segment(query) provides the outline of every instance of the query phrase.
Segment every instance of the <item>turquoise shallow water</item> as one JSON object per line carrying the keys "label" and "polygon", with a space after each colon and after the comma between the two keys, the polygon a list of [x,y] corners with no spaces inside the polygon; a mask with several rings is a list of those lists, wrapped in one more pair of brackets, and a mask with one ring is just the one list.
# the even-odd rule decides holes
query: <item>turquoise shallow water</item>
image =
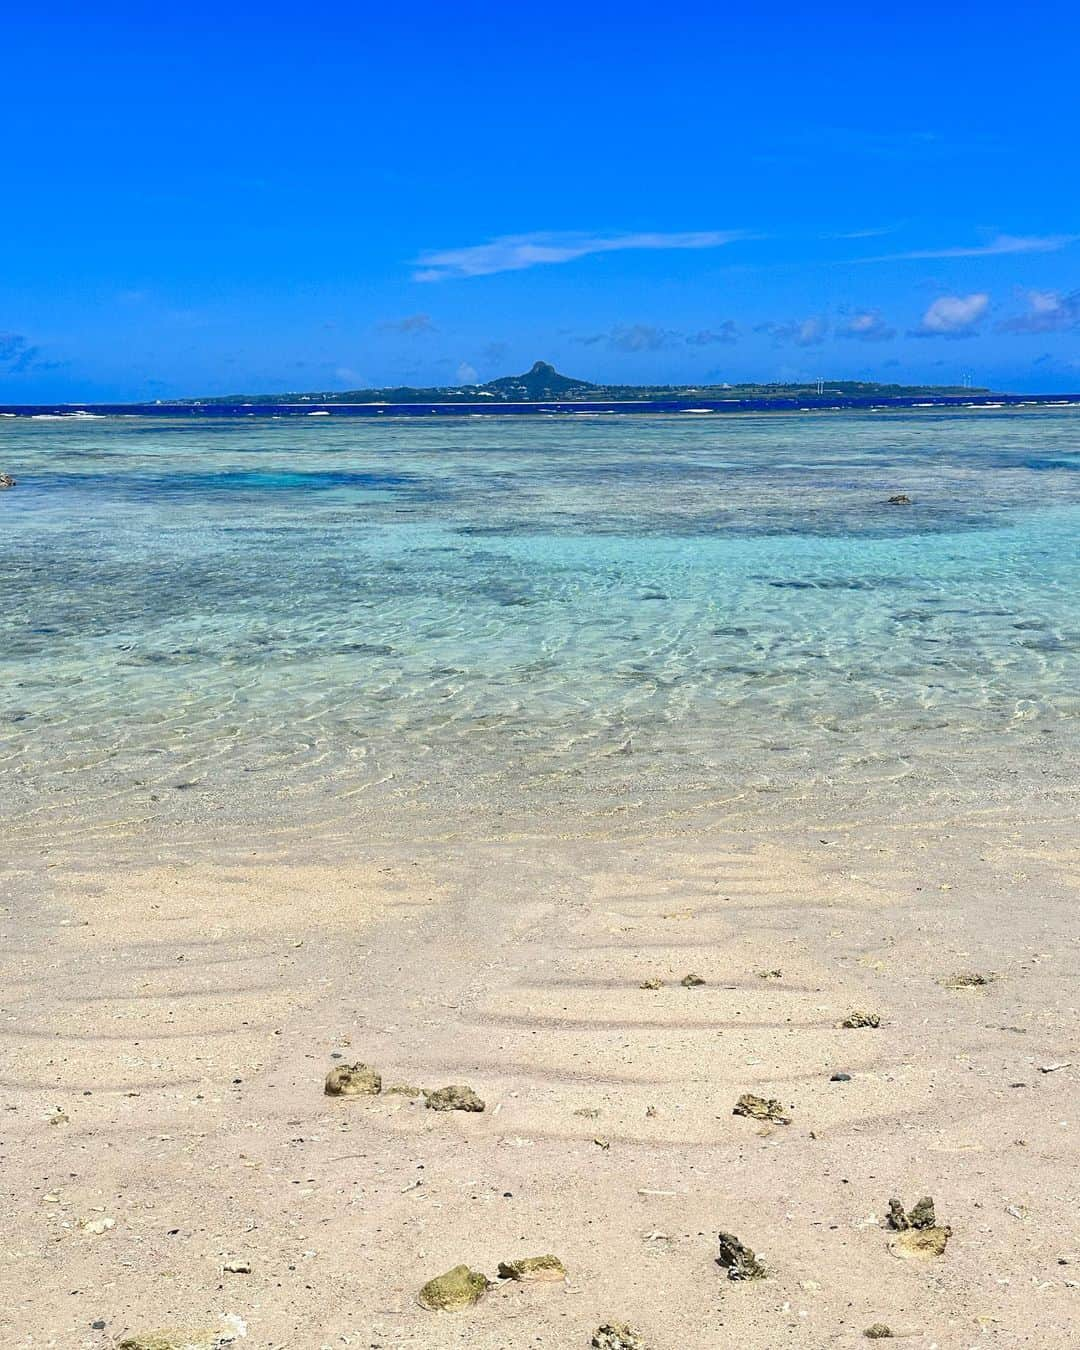
{"label": "turquoise shallow water", "polygon": [[[0,421],[0,468],[17,476],[18,488],[0,495],[0,680],[0,803],[13,828],[233,820],[361,819],[378,801],[439,812],[618,809],[627,798],[658,803],[772,792],[797,797],[814,784],[927,789],[990,763],[1072,752],[1080,707],[1080,413],[1066,410],[525,420],[383,424],[277,421],[175,423],[117,418]],[[884,504],[897,491],[914,498],[909,508]]]}

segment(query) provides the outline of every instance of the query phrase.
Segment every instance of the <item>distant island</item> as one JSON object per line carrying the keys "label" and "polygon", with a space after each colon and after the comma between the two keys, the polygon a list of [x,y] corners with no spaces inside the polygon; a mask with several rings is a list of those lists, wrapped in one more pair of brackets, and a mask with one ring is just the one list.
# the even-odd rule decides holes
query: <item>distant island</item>
{"label": "distant island", "polygon": [[183,404],[325,404],[496,403],[513,404],[547,402],[570,403],[684,401],[691,400],[744,402],[799,399],[831,406],[839,399],[936,397],[990,394],[988,389],[957,386],[906,385],[853,381],[817,381],[810,383],[755,383],[687,385],[617,385],[597,384],[561,374],[549,362],[537,361],[526,373],[501,377],[482,384],[424,388],[404,386],[340,391],[314,391],[265,394],[237,394],[198,399],[175,400]]}

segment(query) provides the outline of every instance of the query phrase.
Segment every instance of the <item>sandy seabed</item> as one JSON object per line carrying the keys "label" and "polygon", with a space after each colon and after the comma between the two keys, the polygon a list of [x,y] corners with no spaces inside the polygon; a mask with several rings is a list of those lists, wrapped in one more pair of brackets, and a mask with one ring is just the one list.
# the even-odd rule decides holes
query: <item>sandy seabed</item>
{"label": "sandy seabed", "polygon": [[[858,1346],[874,1322],[911,1347],[1075,1347],[1079,1334],[1077,893],[1080,851],[1073,810],[1040,805],[1022,814],[990,805],[943,817],[914,809],[888,823],[831,818],[733,828],[698,815],[649,831],[320,846],[239,840],[230,851],[105,844],[62,855],[20,844],[3,881],[0,1160],[5,1213],[0,1271],[0,1345],[103,1349],[156,1326],[218,1327],[258,1350],[586,1347],[601,1322],[629,1321],[650,1350]],[[454,1314],[426,1312],[415,1298],[423,1282],[462,1262],[494,1278],[499,1262],[551,1252],[566,1264],[564,1284],[498,1283],[476,1307]],[[327,1069],[357,1060],[378,1068],[385,1086],[470,1084],[487,1103],[483,1114],[426,1110],[422,1096],[325,1097]],[[944,1256],[920,1263],[896,1258],[883,1222],[890,1196],[910,1205],[926,1194],[953,1232]],[[733,1283],[716,1264],[718,1231],[734,1232],[768,1265],[764,1281]],[[781,1101],[790,1125],[732,1115],[745,1091]],[[879,1028],[844,1029],[854,1009],[879,1013]],[[976,973],[990,982],[958,989],[954,977]]]}

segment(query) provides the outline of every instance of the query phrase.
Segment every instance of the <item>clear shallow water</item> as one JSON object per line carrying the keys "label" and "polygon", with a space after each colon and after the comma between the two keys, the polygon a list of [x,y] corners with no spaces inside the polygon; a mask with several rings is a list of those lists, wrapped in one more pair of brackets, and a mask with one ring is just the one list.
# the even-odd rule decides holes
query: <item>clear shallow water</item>
{"label": "clear shallow water", "polygon": [[[928,790],[990,765],[1071,754],[1080,716],[1080,413],[1066,410],[639,419],[615,418],[377,424],[261,421],[187,424],[118,418],[0,423],[0,469],[16,474],[18,488],[0,495],[0,680],[0,804],[13,828],[65,828],[97,819],[128,827],[246,819],[291,824],[325,817],[346,828],[379,805],[409,803],[435,819],[473,811],[615,811],[628,801],[732,800],[748,792],[803,796],[816,785]],[[897,491],[915,499],[909,508],[884,504]]]}

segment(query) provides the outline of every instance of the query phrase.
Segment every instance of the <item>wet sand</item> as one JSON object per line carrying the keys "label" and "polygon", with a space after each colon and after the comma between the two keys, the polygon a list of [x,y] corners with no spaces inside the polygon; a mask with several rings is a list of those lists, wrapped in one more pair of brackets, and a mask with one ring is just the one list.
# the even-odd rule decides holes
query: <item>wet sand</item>
{"label": "wet sand", "polygon": [[[698,817],[636,836],[249,848],[241,854],[106,847],[61,859],[22,848],[3,881],[0,1148],[6,1217],[0,1279],[0,1344],[100,1348],[159,1324],[246,1326],[245,1346],[295,1348],[586,1347],[599,1322],[629,1320],[653,1350],[864,1345],[863,1328],[883,1321],[910,1347],[1073,1346],[1080,1303],[1080,1232],[1075,1201],[1078,1043],[1076,906],[1080,850],[1068,799],[1018,814],[995,807],[870,825],[825,818],[795,827],[730,828]],[[567,1265],[566,1285],[500,1285],[468,1312],[435,1315],[416,1305],[419,1285],[462,1261],[494,1278],[498,1262],[552,1251]],[[469,1083],[487,1103],[484,1114],[438,1113],[401,1094],[338,1101],[321,1091],[329,1067],[360,1060],[379,1068],[385,1086]],[[919,1265],[892,1256],[882,1222],[890,1196],[909,1204],[928,1193],[954,1232],[944,1257]],[[769,1266],[765,1281],[733,1284],[714,1263],[720,1229],[738,1234]],[[767,1125],[731,1113],[744,1091],[781,1100],[793,1122]],[[879,1012],[879,1029],[842,1029],[854,1008]],[[952,976],[973,971],[995,976],[980,989],[945,988]]]}

